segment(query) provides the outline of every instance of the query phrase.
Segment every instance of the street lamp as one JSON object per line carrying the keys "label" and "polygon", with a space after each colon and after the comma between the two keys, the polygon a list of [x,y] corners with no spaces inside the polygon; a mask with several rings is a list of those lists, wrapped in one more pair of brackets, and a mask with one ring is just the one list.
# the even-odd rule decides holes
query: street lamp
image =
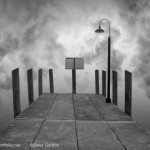
{"label": "street lamp", "polygon": [[109,29],[108,44],[108,66],[107,81],[107,94],[106,103],[111,103],[110,92],[110,49],[111,45],[110,30],[110,24],[109,20],[105,19],[101,19],[103,20],[100,20],[99,24],[99,28],[94,31],[97,33],[103,33],[104,31],[101,27],[100,25],[102,21],[107,21],[109,24]]}

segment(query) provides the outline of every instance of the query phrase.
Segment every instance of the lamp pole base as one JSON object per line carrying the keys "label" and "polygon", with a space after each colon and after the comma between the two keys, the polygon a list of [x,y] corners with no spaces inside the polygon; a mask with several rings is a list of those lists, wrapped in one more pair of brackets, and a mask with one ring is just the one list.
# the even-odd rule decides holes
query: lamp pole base
{"label": "lamp pole base", "polygon": [[106,98],[106,103],[111,103],[111,99],[110,98]]}

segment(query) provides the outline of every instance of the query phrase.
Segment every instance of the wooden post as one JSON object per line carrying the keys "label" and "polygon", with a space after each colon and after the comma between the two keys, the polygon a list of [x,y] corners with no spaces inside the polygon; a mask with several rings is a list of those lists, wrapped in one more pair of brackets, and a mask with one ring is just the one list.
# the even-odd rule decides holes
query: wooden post
{"label": "wooden post", "polygon": [[115,105],[118,105],[118,101],[117,98],[118,94],[118,90],[117,79],[118,75],[116,71],[112,71],[112,100]]}
{"label": "wooden post", "polygon": [[103,94],[106,98],[106,71],[102,70],[102,96]]}
{"label": "wooden post", "polygon": [[125,71],[125,113],[129,115],[130,117],[132,113],[132,73],[126,70]]}
{"label": "wooden post", "polygon": [[76,94],[76,70],[74,69],[72,69],[72,93],[75,94]]}
{"label": "wooden post", "polygon": [[33,103],[31,102],[34,102],[34,95],[33,82],[33,69],[29,69],[27,72],[27,76],[28,86],[28,95],[29,105]]}
{"label": "wooden post", "polygon": [[54,88],[53,75],[53,70],[51,69],[49,69],[49,80],[50,84],[49,82],[50,86],[50,93],[54,93]]}
{"label": "wooden post", "polygon": [[95,70],[95,93],[98,94],[99,94],[99,70]]}
{"label": "wooden post", "polygon": [[14,114],[14,118],[19,115],[21,111],[20,102],[20,90],[19,75],[19,68],[16,68],[16,69],[12,71],[12,84],[13,96],[13,100]]}
{"label": "wooden post", "polygon": [[38,78],[39,90],[39,96],[43,93],[42,80],[42,69],[39,69],[38,72]]}

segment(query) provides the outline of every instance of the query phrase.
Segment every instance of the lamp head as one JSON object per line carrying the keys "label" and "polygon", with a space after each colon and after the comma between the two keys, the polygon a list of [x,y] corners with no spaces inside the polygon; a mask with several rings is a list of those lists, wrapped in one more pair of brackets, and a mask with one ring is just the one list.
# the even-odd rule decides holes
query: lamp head
{"label": "lamp head", "polygon": [[103,33],[104,31],[99,24],[99,28],[94,31],[97,33]]}

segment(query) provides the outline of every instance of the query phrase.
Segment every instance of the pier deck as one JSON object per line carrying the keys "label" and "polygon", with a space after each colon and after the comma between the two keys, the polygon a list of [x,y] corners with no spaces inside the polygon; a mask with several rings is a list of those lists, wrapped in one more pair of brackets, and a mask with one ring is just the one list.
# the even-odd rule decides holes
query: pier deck
{"label": "pier deck", "polygon": [[102,95],[88,94],[52,94],[44,93],[33,103],[24,111],[18,116],[14,120],[8,127],[0,132],[0,149],[5,150],[13,149],[28,150],[93,150],[150,150],[150,135],[144,130],[130,117],[123,112],[116,106],[112,104],[105,103],[105,99]]}

